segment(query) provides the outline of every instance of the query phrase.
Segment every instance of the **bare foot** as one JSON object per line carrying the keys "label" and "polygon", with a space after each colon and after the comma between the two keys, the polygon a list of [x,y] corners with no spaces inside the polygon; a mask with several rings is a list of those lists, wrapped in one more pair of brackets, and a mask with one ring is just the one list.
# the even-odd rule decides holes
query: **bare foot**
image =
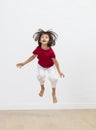
{"label": "bare foot", "polygon": [[44,90],[42,90],[39,92],[39,96],[41,96],[42,97],[44,93]]}
{"label": "bare foot", "polygon": [[53,103],[57,103],[57,99],[55,95],[53,97]]}
{"label": "bare foot", "polygon": [[40,95],[42,97],[44,93],[45,87],[44,89],[44,85],[41,85],[41,89],[39,93],[39,97]]}

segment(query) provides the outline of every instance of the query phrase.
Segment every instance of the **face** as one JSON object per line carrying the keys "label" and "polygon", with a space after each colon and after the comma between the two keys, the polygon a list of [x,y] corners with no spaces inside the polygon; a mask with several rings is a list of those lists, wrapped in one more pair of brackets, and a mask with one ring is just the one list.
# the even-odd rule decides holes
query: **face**
{"label": "face", "polygon": [[49,37],[48,34],[43,34],[40,39],[40,42],[43,44],[47,45],[49,41]]}

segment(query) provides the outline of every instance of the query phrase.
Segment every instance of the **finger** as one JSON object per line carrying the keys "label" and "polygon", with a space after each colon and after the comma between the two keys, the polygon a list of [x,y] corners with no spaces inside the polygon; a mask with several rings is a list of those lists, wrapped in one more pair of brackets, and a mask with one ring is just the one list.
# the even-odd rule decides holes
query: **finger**
{"label": "finger", "polygon": [[60,74],[62,75],[60,76],[64,78],[64,74]]}
{"label": "finger", "polygon": [[16,66],[17,67],[18,67],[17,63]]}
{"label": "finger", "polygon": [[62,78],[63,76],[61,73],[60,77]]}
{"label": "finger", "polygon": [[19,68],[23,67],[21,66],[20,64]]}

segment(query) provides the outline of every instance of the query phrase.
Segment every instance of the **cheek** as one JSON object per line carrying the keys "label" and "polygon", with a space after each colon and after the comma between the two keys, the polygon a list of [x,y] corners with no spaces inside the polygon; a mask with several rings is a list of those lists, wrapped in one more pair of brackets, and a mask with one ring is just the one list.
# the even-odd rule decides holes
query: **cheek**
{"label": "cheek", "polygon": [[49,42],[49,39],[46,40]]}
{"label": "cheek", "polygon": [[42,37],[39,41],[41,42],[42,41]]}

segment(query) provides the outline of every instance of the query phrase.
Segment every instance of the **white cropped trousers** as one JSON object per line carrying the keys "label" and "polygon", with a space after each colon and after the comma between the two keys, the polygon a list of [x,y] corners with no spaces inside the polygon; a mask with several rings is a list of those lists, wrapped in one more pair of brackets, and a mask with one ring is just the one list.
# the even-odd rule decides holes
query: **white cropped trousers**
{"label": "white cropped trousers", "polygon": [[[45,68],[39,65],[39,64],[37,65],[38,71],[37,78],[39,81],[41,86],[42,85],[43,85],[45,81],[46,76],[47,74],[48,73],[48,79],[49,79],[53,89],[54,88],[55,88],[58,80],[55,69],[55,66],[49,67],[50,68]],[[46,73],[46,72],[47,72],[47,73]]]}

